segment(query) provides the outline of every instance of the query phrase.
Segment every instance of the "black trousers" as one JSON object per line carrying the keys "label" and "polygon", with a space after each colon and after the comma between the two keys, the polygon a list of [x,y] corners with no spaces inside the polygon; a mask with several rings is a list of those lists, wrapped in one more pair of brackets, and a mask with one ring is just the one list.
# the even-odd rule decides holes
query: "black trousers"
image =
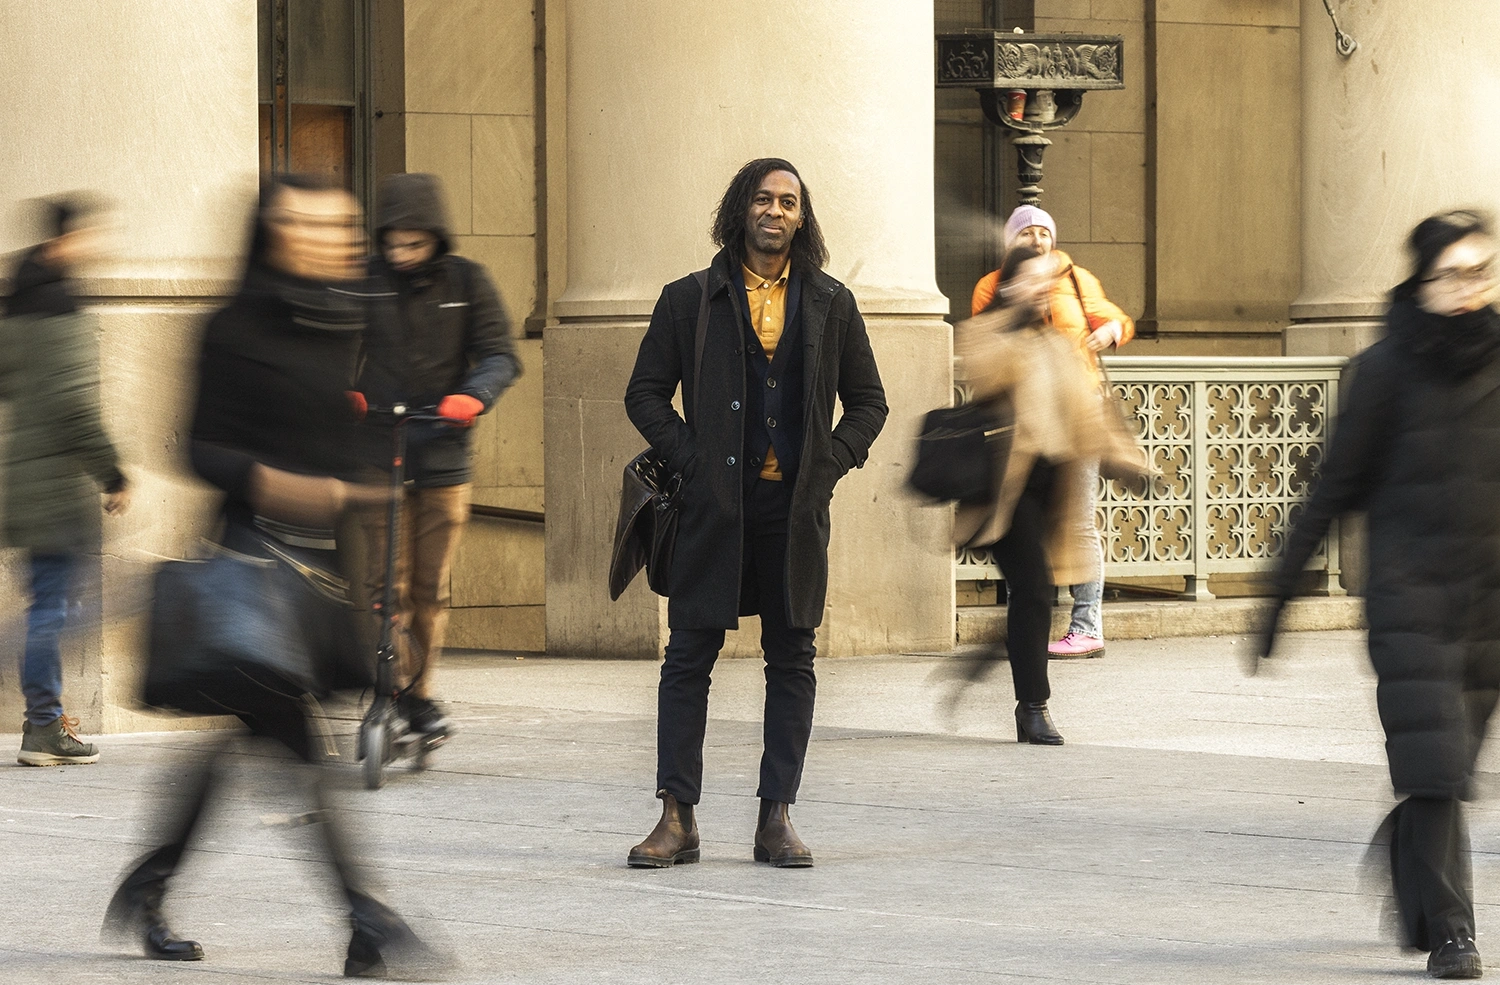
{"label": "black trousers", "polygon": [[1389,829],[1392,882],[1402,929],[1408,944],[1422,950],[1433,951],[1448,940],[1474,936],[1474,915],[1469,841],[1460,800],[1410,797],[1392,811],[1382,829]]}
{"label": "black trousers", "polygon": [[[758,793],[762,799],[793,803],[799,788],[809,740],[815,700],[815,630],[789,627],[786,579],[787,522],[792,482],[757,479],[746,495],[742,577],[758,598],[765,668],[764,743]],[[672,629],[666,648],[659,687],[657,788],[685,804],[697,804],[701,798],[704,744],[711,673],[726,636],[723,629]]]}
{"label": "black trousers", "polygon": [[[178,769],[172,775],[173,796],[162,803],[159,820],[163,840],[159,847],[142,856],[123,880],[116,898],[125,907],[158,910],[166,893],[168,880],[173,876],[226,771],[226,742],[220,742],[186,770]],[[316,758],[307,707],[302,701],[247,682],[236,702],[236,713],[254,734],[283,744],[308,765],[293,768],[313,769]],[[376,925],[387,919],[390,911],[369,893],[346,847],[344,830],[329,806],[321,778],[309,775],[311,798],[316,808],[314,818],[326,859],[333,869],[356,923]]]}
{"label": "black trousers", "polygon": [[1045,702],[1050,696],[1048,673],[1048,649],[1054,588],[1044,546],[1047,507],[1055,480],[1055,467],[1038,459],[1016,505],[1010,528],[1005,537],[992,545],[992,552],[1005,580],[1007,592],[1007,646],[1016,700],[1023,702]]}

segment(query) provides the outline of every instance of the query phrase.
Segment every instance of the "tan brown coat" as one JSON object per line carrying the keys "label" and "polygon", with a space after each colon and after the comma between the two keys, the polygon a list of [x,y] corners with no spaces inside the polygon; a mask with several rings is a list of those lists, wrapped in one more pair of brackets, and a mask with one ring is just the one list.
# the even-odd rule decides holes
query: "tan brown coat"
{"label": "tan brown coat", "polygon": [[1097,577],[1099,552],[1090,539],[1094,518],[1072,515],[1091,499],[1080,491],[1094,461],[1104,462],[1106,472],[1147,471],[1143,454],[1122,425],[1118,414],[1106,405],[1090,370],[1068,338],[1041,325],[1017,327],[1014,309],[982,313],[955,326],[956,375],[975,401],[992,400],[1009,393],[1014,405],[1016,425],[1013,443],[993,503],[959,504],[953,537],[958,545],[988,546],[1005,536],[1029,472],[1040,457],[1056,465],[1058,477],[1049,504],[1045,544],[1055,584],[1080,584]]}

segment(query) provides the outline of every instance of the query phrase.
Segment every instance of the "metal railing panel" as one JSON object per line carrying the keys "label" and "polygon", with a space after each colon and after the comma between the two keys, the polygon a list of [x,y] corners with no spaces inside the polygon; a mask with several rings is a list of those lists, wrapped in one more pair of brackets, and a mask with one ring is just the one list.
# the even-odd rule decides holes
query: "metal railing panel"
{"label": "metal railing panel", "polygon": [[[1338,398],[1339,376],[1347,360],[1341,357],[1113,357],[1103,361],[1124,415],[1159,474],[1136,487],[1101,479],[1096,516],[1104,547],[1106,578],[1183,576],[1185,597],[1208,598],[1207,581],[1210,574],[1251,574],[1273,570],[1284,539],[1321,466]],[[992,580],[1001,577],[986,551],[958,551],[953,572],[957,580]],[[1339,562],[1336,525],[1308,566],[1325,573],[1327,591],[1338,595]]]}

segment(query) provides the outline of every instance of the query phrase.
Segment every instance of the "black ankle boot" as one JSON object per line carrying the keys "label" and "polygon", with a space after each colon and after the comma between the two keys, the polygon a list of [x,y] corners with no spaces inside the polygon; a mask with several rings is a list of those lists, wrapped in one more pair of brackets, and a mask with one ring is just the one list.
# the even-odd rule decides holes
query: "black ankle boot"
{"label": "black ankle boot", "polygon": [[411,929],[394,911],[370,897],[355,893],[351,898],[351,921],[353,932],[347,950],[344,977],[386,977],[393,969],[401,978],[433,972],[441,965],[437,955],[420,940]]}
{"label": "black ankle boot", "polygon": [[157,960],[192,961],[202,960],[205,954],[199,942],[175,938],[160,909],[165,893],[165,881],[138,870],[127,877],[111,899],[106,912],[105,930],[124,936],[140,935],[146,957]]}
{"label": "black ankle boot", "polygon": [[1015,713],[1017,725],[1017,741],[1046,745],[1062,745],[1064,740],[1053,724],[1046,702],[1018,702]]}

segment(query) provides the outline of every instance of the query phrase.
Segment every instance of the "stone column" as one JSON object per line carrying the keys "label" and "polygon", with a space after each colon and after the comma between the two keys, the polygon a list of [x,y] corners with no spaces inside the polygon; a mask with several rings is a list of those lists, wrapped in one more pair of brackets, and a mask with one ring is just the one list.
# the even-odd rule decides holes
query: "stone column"
{"label": "stone column", "polygon": [[[886,652],[951,646],[954,614],[947,511],[924,509],[901,491],[919,415],[949,398],[951,337],[934,274],[933,177],[933,26],[931,6],[893,0],[769,1],[750,12],[734,5],[698,5],[689,17],[670,5],[571,0],[567,5],[567,289],[556,301],[544,341],[547,534],[547,644],[551,654],[655,657],[666,633],[665,605],[639,581],[615,604],[608,600],[606,577],[623,465],[645,445],[623,413],[623,393],[646,322],[663,285],[707,264],[714,251],[707,234],[713,207],[739,165],[758,156],[790,159],[805,176],[833,256],[828,271],[851,287],[867,320],[893,413],[866,466],[841,482],[834,498],[829,602],[819,641],[823,653]],[[731,650],[755,650],[759,629],[746,619]]]}
{"label": "stone column", "polygon": [[[171,0],[13,0],[0,7],[0,36],[6,39],[6,57],[0,60],[0,132],[0,182],[7,212],[17,200],[79,188],[102,191],[120,204],[117,259],[84,277],[83,287],[100,322],[105,419],[135,490],[132,510],[123,518],[105,520],[103,551],[86,566],[74,630],[65,651],[65,705],[87,731],[171,727],[172,720],[132,712],[150,570],[156,555],[184,556],[205,531],[210,498],[182,464],[198,334],[205,314],[225,291],[244,236],[257,173],[256,4],[253,0],[214,3],[209,10]],[[6,559],[0,591],[10,618],[0,661],[0,732],[18,728],[22,705],[16,681],[16,657],[22,645],[24,566],[13,551]],[[9,220],[0,231],[0,254],[31,244],[32,230]]]}
{"label": "stone column", "polygon": [[1439,210],[1475,205],[1495,209],[1500,180],[1500,51],[1483,39],[1495,9],[1487,0],[1457,0],[1424,6],[1416,18],[1375,0],[1343,0],[1335,5],[1341,26],[1360,43],[1347,60],[1337,53],[1332,25],[1321,0],[1302,0],[1303,156],[1302,286],[1284,344],[1288,355],[1353,354],[1378,338],[1386,294],[1409,270],[1403,240],[1419,220]]}

